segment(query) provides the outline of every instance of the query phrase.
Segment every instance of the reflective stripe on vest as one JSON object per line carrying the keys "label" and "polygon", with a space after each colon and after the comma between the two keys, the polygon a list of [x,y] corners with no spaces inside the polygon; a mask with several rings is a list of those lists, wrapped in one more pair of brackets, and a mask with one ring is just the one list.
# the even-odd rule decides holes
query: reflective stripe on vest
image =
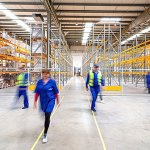
{"label": "reflective stripe on vest", "polygon": [[[89,86],[94,86],[94,75],[93,71],[90,71],[89,74]],[[98,72],[98,85],[100,85],[101,84],[102,76],[101,72]]]}
{"label": "reflective stripe on vest", "polygon": [[20,86],[26,86],[27,84],[25,81],[25,73],[21,73],[21,74],[17,76],[17,80],[16,84]]}

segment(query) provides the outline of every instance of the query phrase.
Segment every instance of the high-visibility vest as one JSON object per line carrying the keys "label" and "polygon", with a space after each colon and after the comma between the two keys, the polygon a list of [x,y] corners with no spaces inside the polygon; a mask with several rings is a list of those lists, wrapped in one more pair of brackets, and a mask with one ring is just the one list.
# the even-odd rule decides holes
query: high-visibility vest
{"label": "high-visibility vest", "polygon": [[22,73],[17,76],[17,80],[16,85],[21,86],[27,86],[27,81],[25,81],[25,73]]}
{"label": "high-visibility vest", "polygon": [[[89,86],[94,86],[94,74],[92,70],[89,72]],[[100,85],[101,84],[102,76],[101,72],[98,72],[98,85]]]}

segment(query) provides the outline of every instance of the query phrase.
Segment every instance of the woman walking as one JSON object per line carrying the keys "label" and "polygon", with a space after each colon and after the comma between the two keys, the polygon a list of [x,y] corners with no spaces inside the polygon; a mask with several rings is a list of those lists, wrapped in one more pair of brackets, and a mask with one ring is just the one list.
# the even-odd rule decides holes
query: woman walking
{"label": "woman walking", "polygon": [[55,99],[57,100],[57,104],[59,104],[59,99],[58,94],[59,92],[57,87],[56,82],[55,80],[50,78],[49,70],[48,69],[44,69],[43,71],[42,69],[42,79],[40,79],[37,83],[35,90],[35,94],[34,105],[35,109],[37,106],[37,101],[39,96],[40,98],[40,103],[41,109],[44,113],[45,115],[44,130],[43,143],[46,143],[48,141],[47,138],[47,134],[50,122],[50,117],[52,112],[55,105]]}

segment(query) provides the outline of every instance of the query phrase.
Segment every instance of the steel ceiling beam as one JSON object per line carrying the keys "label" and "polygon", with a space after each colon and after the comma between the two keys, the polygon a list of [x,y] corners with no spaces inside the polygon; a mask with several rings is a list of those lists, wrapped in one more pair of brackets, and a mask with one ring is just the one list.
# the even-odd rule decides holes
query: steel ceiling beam
{"label": "steel ceiling beam", "polygon": [[46,10],[44,9],[9,9],[10,11],[15,12],[26,12],[24,13],[29,12],[40,12],[38,13],[42,12],[46,12]]}
{"label": "steel ceiling beam", "polygon": [[5,30],[8,31],[11,33],[29,33],[27,31],[23,30]]}
{"label": "steel ceiling beam", "polygon": [[0,21],[0,24],[1,26],[6,25],[19,25],[16,23],[1,23]]}
{"label": "steel ceiling beam", "polygon": [[[84,31],[84,27],[83,29],[75,29],[77,30],[73,29],[69,29],[65,28],[67,29],[63,29],[63,31],[74,32],[80,31],[78,32],[83,31]],[[98,29],[99,28],[95,28],[94,31],[94,32],[102,30],[102,28]],[[114,33],[116,31],[117,32],[115,29]],[[119,32],[119,31],[118,30],[118,32]]]}
{"label": "steel ceiling beam", "polygon": [[0,28],[15,28],[19,29],[17,28],[23,29],[21,26],[17,25],[11,25],[13,26],[9,25],[11,26],[4,26],[0,24]]}
{"label": "steel ceiling beam", "polygon": [[31,2],[19,2],[15,1],[13,2],[1,2],[1,4],[6,5],[42,5],[42,3],[40,2],[35,2],[37,1]]}
{"label": "steel ceiling beam", "polygon": [[22,33],[16,33],[16,35],[30,35],[30,33],[24,33],[26,32]]}
{"label": "steel ceiling beam", "polygon": [[[133,7],[146,7],[150,6],[150,3],[146,4],[142,3],[137,4],[123,3],[66,3],[68,2],[64,3],[65,2],[61,3],[55,2],[52,4],[55,6],[59,5],[68,6],[118,6]],[[19,2],[15,1],[13,2],[1,2],[2,4],[7,5],[42,5],[42,3],[40,2],[35,2],[37,1],[33,2]]]}
{"label": "steel ceiling beam", "polygon": [[[97,23],[100,21],[87,20],[61,20],[59,21],[64,23],[65,22],[70,23],[68,22],[76,23],[81,22],[79,23],[83,22],[82,23],[88,22]],[[120,21],[120,23],[131,23],[131,21]],[[105,23],[100,23],[103,24]],[[114,24],[115,24],[115,23],[114,22]]]}
{"label": "steel ceiling beam", "polygon": [[132,18],[132,19],[137,17],[137,15],[131,16],[69,16],[59,15],[58,18],[121,18],[125,19],[123,18],[128,19]]}
{"label": "steel ceiling beam", "polygon": [[[8,21],[13,22],[13,20],[11,19],[0,19],[0,21]],[[23,19],[18,19],[21,20]]]}
{"label": "steel ceiling beam", "polygon": [[[61,23],[61,26],[64,27],[84,27],[85,26],[84,22],[82,25],[81,23],[77,25],[75,24],[77,23],[67,24]],[[97,24],[96,27],[104,27],[104,25],[102,24]],[[121,25],[124,26],[128,26],[126,25]],[[109,26],[113,26],[115,25],[111,25]],[[117,26],[116,25],[116,27],[117,27]]]}
{"label": "steel ceiling beam", "polygon": [[[22,17],[34,17],[31,15],[17,15],[15,16]],[[0,15],[0,17],[6,17],[6,15]],[[46,18],[48,16],[46,15],[41,15]]]}
{"label": "steel ceiling beam", "polygon": [[[84,26],[80,26],[78,27],[74,26],[70,27],[63,26],[62,29],[64,30],[65,29],[69,29],[67,30],[72,29],[84,29]],[[95,26],[95,29],[98,30],[103,30],[103,26]],[[116,31],[118,28],[115,26],[111,26],[112,28],[112,30]],[[124,28],[123,26],[122,29]]]}
{"label": "steel ceiling beam", "polygon": [[132,4],[128,3],[66,3],[68,2],[64,3],[66,2],[59,3],[61,2],[57,3],[59,2],[54,2],[53,4],[55,7],[55,5],[70,6],[119,6],[134,7],[146,7],[150,6],[150,3],[146,4],[142,3],[137,4],[131,3]]}
{"label": "steel ceiling beam", "polygon": [[57,13],[123,13],[127,14],[132,13],[140,13],[144,12],[140,10],[135,10],[137,11],[133,10],[126,10],[128,11],[122,10],[56,10]]}

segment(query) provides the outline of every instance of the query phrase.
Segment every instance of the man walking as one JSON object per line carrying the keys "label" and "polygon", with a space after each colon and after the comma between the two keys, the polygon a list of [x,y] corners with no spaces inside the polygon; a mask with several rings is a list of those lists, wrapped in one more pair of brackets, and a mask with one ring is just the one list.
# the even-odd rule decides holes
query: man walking
{"label": "man walking", "polygon": [[27,87],[28,83],[28,73],[25,73],[25,71],[24,66],[20,68],[20,74],[18,75],[16,81],[17,79],[16,85],[18,86],[17,91],[17,98],[19,101],[19,99],[22,95],[24,98],[24,107],[21,109],[27,109],[29,106],[27,93],[28,85]]}
{"label": "man walking", "polygon": [[98,94],[100,91],[100,87],[101,85],[104,86],[104,80],[100,71],[99,70],[99,66],[96,64],[95,63],[92,70],[90,70],[90,71],[87,75],[86,88],[87,92],[89,90],[88,86],[90,87],[90,91],[92,96],[92,100],[91,109],[92,111],[96,112],[95,105]]}

